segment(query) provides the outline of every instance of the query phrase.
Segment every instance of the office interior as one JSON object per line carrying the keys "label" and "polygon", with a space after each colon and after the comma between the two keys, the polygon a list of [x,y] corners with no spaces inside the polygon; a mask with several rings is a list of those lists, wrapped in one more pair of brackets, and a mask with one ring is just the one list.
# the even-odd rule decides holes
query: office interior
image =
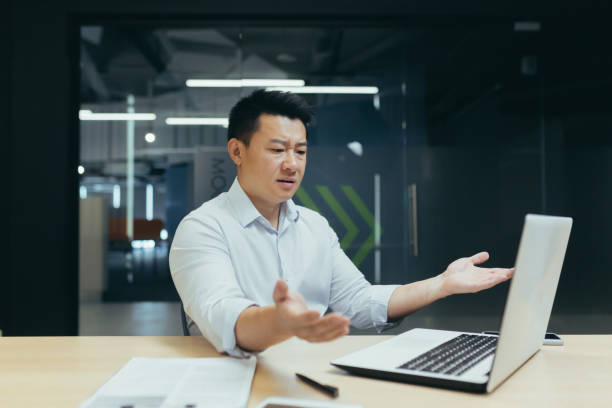
{"label": "office interior", "polygon": [[[3,205],[10,218],[3,248],[4,269],[0,276],[0,329],[4,336],[79,335],[181,335],[179,299],[171,281],[167,258],[174,231],[183,216],[230,186],[236,173],[225,151],[227,115],[238,99],[263,86],[247,80],[292,80],[329,89],[302,95],[315,109],[316,121],[308,133],[309,161],[304,182],[294,201],[324,215],[338,235],[342,247],[371,283],[406,283],[435,276],[456,258],[487,250],[495,266],[513,266],[525,213],[539,213],[574,217],[574,224],[548,330],[560,333],[610,333],[612,312],[609,239],[612,223],[608,209],[612,180],[610,140],[612,133],[612,54],[606,40],[612,36],[607,5],[603,2],[467,3],[406,4],[357,2],[349,13],[340,2],[280,6],[274,2],[225,4],[149,3],[146,10],[134,4],[110,1],[102,3],[12,4],[2,23],[2,48],[9,64],[3,64],[1,129],[8,135],[3,163],[10,180]],[[445,298],[404,319],[391,333],[418,327],[480,331],[499,329],[508,283],[484,292]],[[233,80],[232,84],[198,83],[189,80]],[[375,334],[368,330],[352,330],[350,334]],[[328,93],[342,86],[346,93]]]}

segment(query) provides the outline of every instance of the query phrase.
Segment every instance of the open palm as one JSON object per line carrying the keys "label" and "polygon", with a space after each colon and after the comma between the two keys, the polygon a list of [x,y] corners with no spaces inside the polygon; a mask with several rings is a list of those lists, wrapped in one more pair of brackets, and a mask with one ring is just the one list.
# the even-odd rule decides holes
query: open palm
{"label": "open palm", "polygon": [[276,305],[277,315],[279,327],[284,330],[298,337],[311,342],[329,341],[342,336],[348,334],[350,322],[348,318],[344,317],[337,313],[332,313],[322,316],[317,311],[309,309],[302,295],[295,291],[288,288],[286,282],[279,280],[274,287],[273,298]]}
{"label": "open palm", "polygon": [[513,268],[485,268],[475,266],[484,262],[490,258],[488,252],[481,252],[473,256],[456,260],[450,264],[442,275],[443,279],[442,291],[446,296],[454,294],[467,293],[474,293],[491,287],[512,277],[514,270]]}

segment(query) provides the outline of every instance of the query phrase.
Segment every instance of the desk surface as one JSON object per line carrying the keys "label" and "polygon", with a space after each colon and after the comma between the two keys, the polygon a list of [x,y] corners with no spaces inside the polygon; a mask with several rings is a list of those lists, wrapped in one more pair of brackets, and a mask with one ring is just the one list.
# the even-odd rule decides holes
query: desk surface
{"label": "desk surface", "polygon": [[[541,407],[612,406],[612,335],[566,335],[565,346],[545,346],[516,373],[490,395],[479,395],[387,381],[363,378],[350,375],[328,364],[331,359],[385,339],[387,336],[347,336],[330,343],[312,344],[296,339],[280,344],[260,354],[248,407],[254,407],[266,397],[273,395],[317,399],[328,399],[324,395],[297,381],[294,375],[296,371],[304,372],[324,382],[338,386],[341,392],[338,401],[361,403],[364,407],[419,406],[486,407]],[[0,337],[0,407],[75,407],[94,392],[132,357],[202,357],[219,356],[202,337]]]}

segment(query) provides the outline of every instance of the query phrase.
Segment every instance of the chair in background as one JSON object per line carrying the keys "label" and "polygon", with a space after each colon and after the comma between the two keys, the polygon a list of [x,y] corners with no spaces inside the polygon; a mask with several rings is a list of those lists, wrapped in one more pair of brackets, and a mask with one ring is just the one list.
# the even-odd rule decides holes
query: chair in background
{"label": "chair in background", "polygon": [[190,334],[187,323],[186,315],[184,309],[183,303],[181,301],[180,304],[180,310],[182,327],[184,336],[190,336]]}

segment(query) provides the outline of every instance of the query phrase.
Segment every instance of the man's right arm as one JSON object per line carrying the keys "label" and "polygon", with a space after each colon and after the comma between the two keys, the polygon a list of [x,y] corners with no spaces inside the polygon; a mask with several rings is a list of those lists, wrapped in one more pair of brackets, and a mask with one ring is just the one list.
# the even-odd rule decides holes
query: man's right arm
{"label": "man's right arm", "polygon": [[273,294],[275,305],[262,307],[250,307],[244,310],[238,317],[235,328],[236,342],[241,348],[252,351],[261,351],[273,345],[295,336],[311,342],[329,341],[347,334],[349,330],[349,319],[336,313],[332,313],[321,317],[317,311],[307,309],[306,303],[300,294],[289,289],[284,281],[280,280],[276,283]]}
{"label": "man's right arm", "polygon": [[188,314],[195,322],[204,335],[215,347],[219,352],[224,351],[236,357],[246,357],[245,350],[259,351],[293,336],[297,336],[311,342],[330,340],[347,333],[350,320],[337,314],[331,314],[321,317],[317,311],[309,310],[302,296],[289,289],[284,281],[277,282],[273,294],[274,305],[260,307],[253,301],[245,297],[237,282],[226,244],[222,234],[213,220],[204,220],[188,217],[181,222],[174,237],[170,254],[170,267],[173,280]]}
{"label": "man's right arm", "polygon": [[244,310],[258,303],[246,297],[238,284],[223,233],[215,218],[189,216],[182,220],[175,234],[169,256],[171,275],[187,313],[194,321],[202,333],[220,353],[224,351],[233,356],[244,357],[249,356],[236,345],[234,330],[237,319]]}

